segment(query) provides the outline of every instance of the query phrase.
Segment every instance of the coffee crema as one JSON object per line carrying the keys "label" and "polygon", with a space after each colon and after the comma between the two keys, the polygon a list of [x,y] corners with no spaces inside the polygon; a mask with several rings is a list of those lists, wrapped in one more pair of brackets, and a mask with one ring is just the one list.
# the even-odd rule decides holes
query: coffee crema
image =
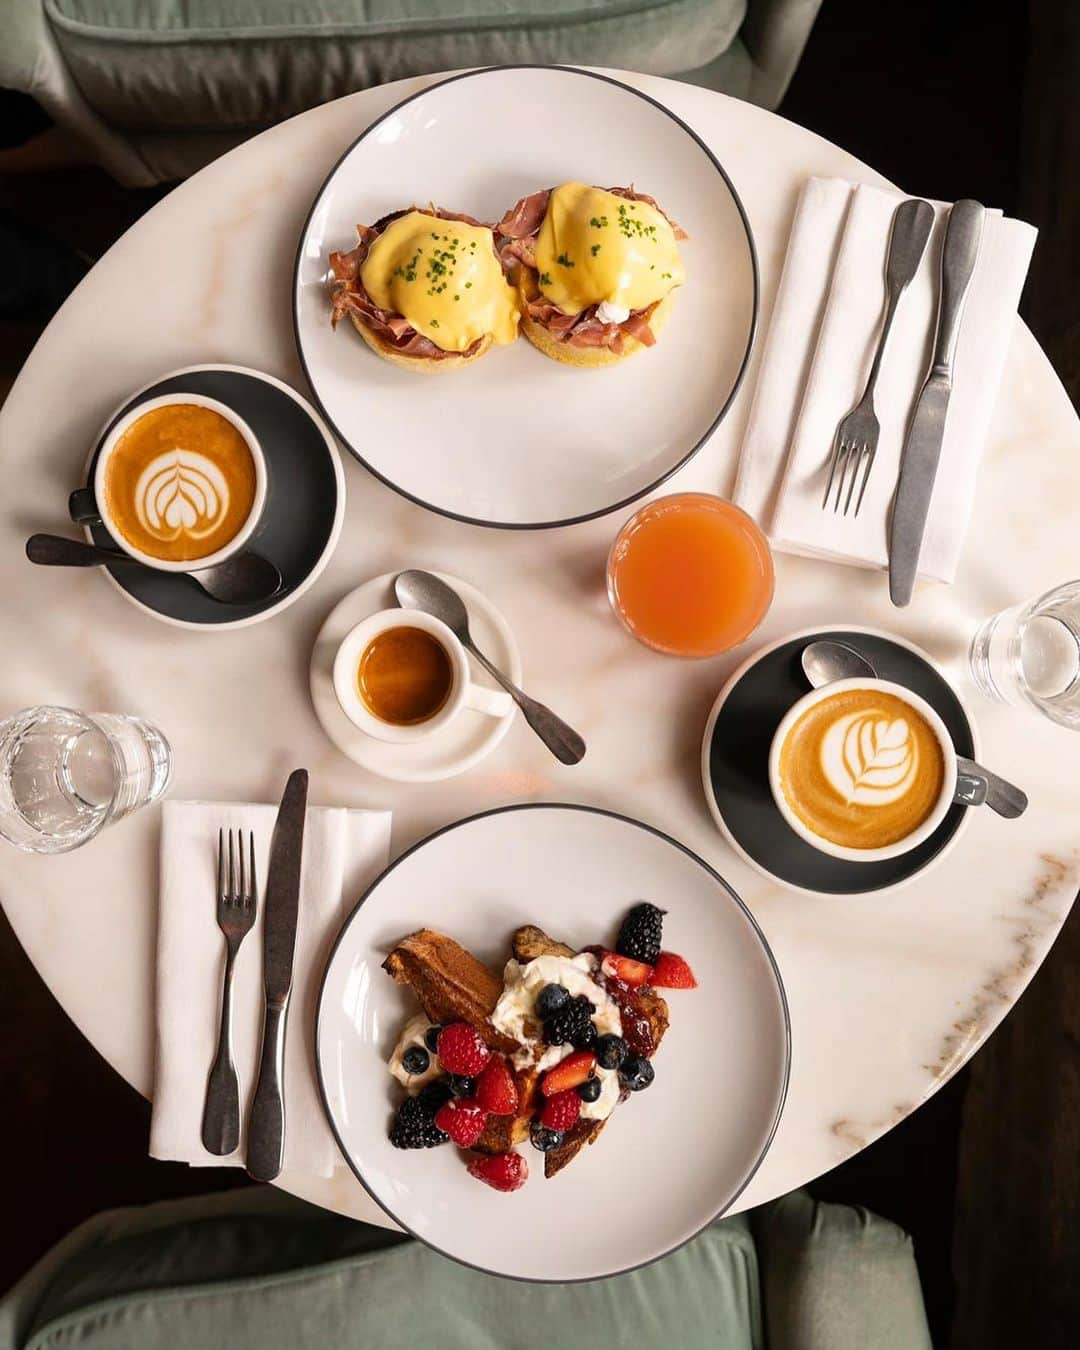
{"label": "coffee crema", "polygon": [[424,629],[408,626],[393,626],[376,635],[360,655],[357,674],[357,685],[362,700],[375,717],[392,725],[407,726],[425,722],[437,714],[447,702],[453,687],[453,668],[449,655],[438,639]]}
{"label": "coffee crema", "polygon": [[256,465],[246,440],[232,423],[215,410],[194,404],[172,404],[150,410],[128,427],[110,452],[104,475],[105,511],[125,542],[141,552],[162,561],[183,562],[206,557],[227,546],[248,521],[256,496]]}
{"label": "coffee crema", "polygon": [[900,842],[917,830],[934,809],[941,795],[945,770],[943,751],[933,728],[917,710],[894,694],[872,688],[841,691],[812,705],[796,721],[782,744],[779,765],[780,784],[789,807],[810,832],[834,844],[853,849],[876,849]]}

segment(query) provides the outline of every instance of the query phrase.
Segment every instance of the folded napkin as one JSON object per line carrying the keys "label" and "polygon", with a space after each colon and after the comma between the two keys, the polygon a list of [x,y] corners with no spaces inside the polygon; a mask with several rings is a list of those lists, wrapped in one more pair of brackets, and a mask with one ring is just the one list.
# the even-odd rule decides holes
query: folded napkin
{"label": "folded napkin", "polygon": [[[262,934],[266,875],[277,806],[171,801],[164,804],[161,846],[157,981],[156,1075],[150,1141],[150,1156],[198,1165],[243,1165],[246,1124],[256,1081],[263,1020]],[[314,1030],[319,986],[328,954],[346,913],[388,861],[391,816],[387,812],[313,808],[307,811],[291,999],[284,1056],[286,1127],[284,1168],[326,1177],[336,1168],[337,1150],[320,1102],[314,1060]],[[239,1079],[242,1122],[240,1149],[223,1159],[203,1149],[200,1136],[207,1074],[215,1053],[220,1013],[224,943],[215,918],[218,828],[240,828],[254,832],[260,903],[255,925],[243,941],[233,976],[233,1053]]]}
{"label": "folded napkin", "polygon": [[[859,516],[838,517],[821,506],[837,424],[861,396],[879,333],[885,297],[884,269],[892,215],[903,194],[845,180],[810,178],[799,199],[739,465],[734,500],[763,525],[776,549],[872,567],[888,566],[887,527],[907,425],[929,365],[937,313],[941,250],[949,207],[935,202],[935,223],[919,269],[901,299],[878,382],[875,404],[881,427],[877,456]],[[944,581],[954,580],[972,505],[975,478],[1016,318],[1016,310],[1036,236],[1034,227],[988,211],[962,319],[954,366],[954,385],[920,562],[920,575]]]}

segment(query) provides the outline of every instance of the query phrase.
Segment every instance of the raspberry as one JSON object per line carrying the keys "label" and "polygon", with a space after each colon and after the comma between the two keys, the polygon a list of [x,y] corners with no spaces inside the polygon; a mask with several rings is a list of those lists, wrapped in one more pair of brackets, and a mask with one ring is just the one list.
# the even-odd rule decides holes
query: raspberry
{"label": "raspberry", "polygon": [[451,1074],[473,1077],[481,1072],[490,1058],[490,1052],[478,1031],[468,1024],[459,1022],[444,1027],[438,1038],[438,1056],[444,1068]]}
{"label": "raspberry", "polygon": [[486,1113],[476,1101],[452,1099],[442,1106],[435,1117],[434,1123],[438,1128],[446,1133],[455,1144],[462,1148],[468,1149],[474,1146],[484,1131],[486,1124]]}
{"label": "raspberry", "polygon": [[394,1147],[402,1149],[414,1149],[435,1147],[447,1142],[448,1135],[436,1125],[428,1103],[418,1096],[408,1098],[402,1103],[390,1133],[390,1142]]}
{"label": "raspberry", "polygon": [[513,1075],[505,1059],[499,1056],[492,1056],[476,1083],[476,1099],[484,1110],[494,1115],[505,1116],[514,1115],[518,1109],[519,1095]]}
{"label": "raspberry", "polygon": [[524,1185],[528,1177],[528,1163],[523,1155],[512,1152],[498,1155],[474,1157],[468,1164],[467,1169],[470,1174],[500,1192],[512,1192]]}
{"label": "raspberry", "polygon": [[615,948],[618,954],[649,965],[654,964],[661,951],[663,917],[665,912],[650,903],[644,902],[633,907],[624,918]]}
{"label": "raspberry", "polygon": [[569,1089],[548,1097],[540,1117],[540,1123],[543,1127],[563,1134],[576,1123],[580,1115],[582,1101],[576,1090]]}

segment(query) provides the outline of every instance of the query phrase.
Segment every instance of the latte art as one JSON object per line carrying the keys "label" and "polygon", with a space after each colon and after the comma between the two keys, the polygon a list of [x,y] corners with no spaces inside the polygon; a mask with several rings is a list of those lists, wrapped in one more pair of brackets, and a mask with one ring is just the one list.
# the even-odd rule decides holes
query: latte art
{"label": "latte art", "polygon": [[790,728],[781,748],[779,763],[780,786],[789,807],[808,830],[822,839],[848,849],[878,849],[898,842],[915,832],[937,806],[943,787],[945,767],[943,750],[932,727],[913,705],[885,690],[871,687],[844,690],[811,704]]}
{"label": "latte art", "polygon": [[906,717],[890,719],[872,712],[851,713],[837,719],[826,731],[821,745],[821,766],[826,779],[837,794],[850,804],[880,806],[895,802],[909,790],[915,781],[918,768],[918,748]]}
{"label": "latte art", "polygon": [[147,531],[163,541],[172,541],[184,533],[197,540],[204,540],[213,533],[227,513],[229,501],[229,486],[222,471],[207,457],[196,452],[179,449],[156,458],[144,471],[136,484],[134,505],[139,522]]}
{"label": "latte art", "polygon": [[248,522],[256,497],[256,464],[246,439],[232,422],[214,409],[197,404],[170,404],[148,410],[125,430],[109,454],[104,473],[104,503],[110,528],[141,553],[166,562],[186,562],[208,557],[228,545]]}

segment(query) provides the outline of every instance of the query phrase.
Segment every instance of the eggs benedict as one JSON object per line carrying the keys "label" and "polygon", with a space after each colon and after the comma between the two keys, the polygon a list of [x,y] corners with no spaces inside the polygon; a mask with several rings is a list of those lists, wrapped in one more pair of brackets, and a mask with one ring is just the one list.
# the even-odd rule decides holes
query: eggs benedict
{"label": "eggs benedict", "polygon": [[402,368],[425,372],[446,371],[477,361],[495,344],[513,343],[518,334],[519,310],[516,292],[507,279],[491,229],[470,217],[435,209],[412,208],[388,215],[371,226],[357,225],[358,243],[350,252],[331,252],[331,317],[334,327],[347,314],[365,342],[381,357]]}
{"label": "eggs benedict", "polygon": [[671,310],[674,294],[686,275],[677,244],[688,236],[666,216],[654,199],[629,188],[601,189],[574,182],[525,196],[495,227],[504,263],[513,263],[521,310],[521,328],[527,338],[547,356],[568,364],[589,367],[613,364],[654,343]]}

